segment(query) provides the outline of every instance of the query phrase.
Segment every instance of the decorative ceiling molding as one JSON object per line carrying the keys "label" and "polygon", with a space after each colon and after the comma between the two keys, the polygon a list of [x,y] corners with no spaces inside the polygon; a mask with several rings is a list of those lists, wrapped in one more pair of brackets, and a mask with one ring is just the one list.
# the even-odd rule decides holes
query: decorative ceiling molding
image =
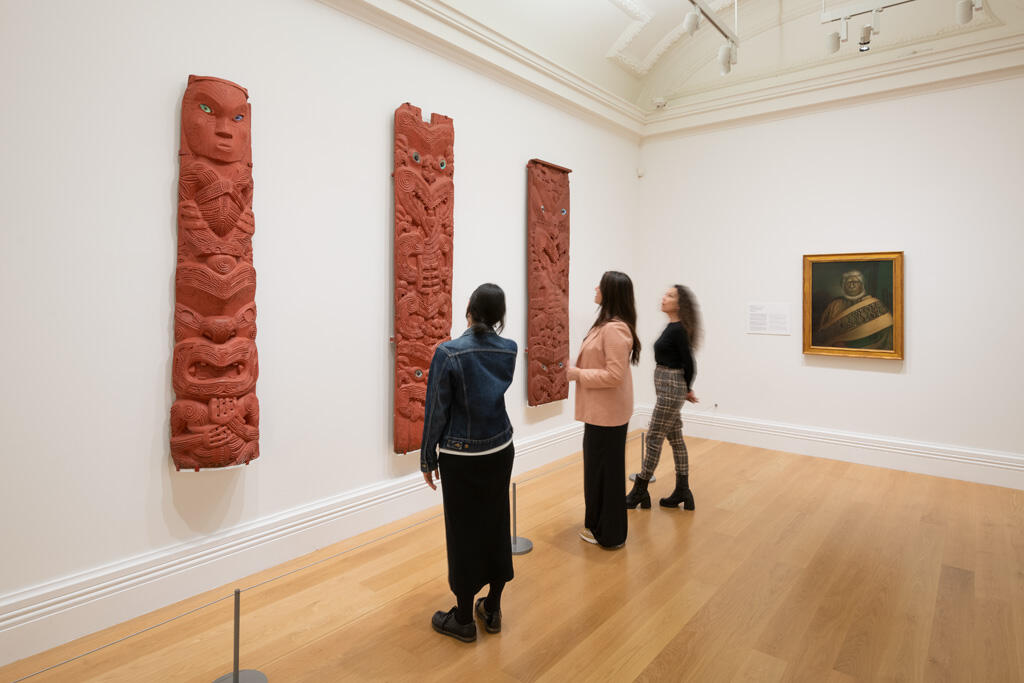
{"label": "decorative ceiling molding", "polygon": [[1011,37],[955,48],[911,55],[899,61],[872,65],[835,74],[831,74],[724,95],[709,91],[704,97],[688,99],[685,104],[647,115],[644,138],[695,130],[763,118],[771,118],[831,106],[844,106],[859,100],[885,98],[1024,76],[1024,33]]}
{"label": "decorative ceiling molding", "polygon": [[537,54],[500,33],[485,26],[438,0],[319,0],[325,4],[431,52],[438,54],[546,100],[565,106],[587,118],[595,118],[635,138],[643,134],[644,112],[640,107]]}
{"label": "decorative ceiling molding", "polygon": [[631,21],[608,51],[607,58],[612,59],[636,75],[641,76],[648,72],[653,64],[646,65],[623,53],[636,37],[650,22],[653,16],[649,9],[641,3],[635,0],[608,0],[615,6],[630,17]]}
{"label": "decorative ceiling molding", "polygon": [[[683,22],[679,22],[664,36],[659,40],[641,61],[625,53],[625,51],[644,28],[650,23],[654,16],[653,12],[637,0],[607,0],[629,16],[632,20],[608,51],[606,57],[616,62],[638,77],[645,77],[669,50],[686,34]],[[721,0],[710,2],[712,9],[720,9]]]}
{"label": "decorative ceiling molding", "polygon": [[[805,64],[741,80],[731,80],[727,85],[674,93],[680,100],[664,110],[646,110],[539,55],[501,33],[483,25],[439,0],[320,0],[327,5],[403,39],[587,119],[600,122],[636,140],[766,117],[776,117],[831,105],[841,106],[864,98],[885,97],[1024,75],[1024,32],[1002,25],[992,39],[946,48],[931,42],[909,50],[906,42],[885,61],[823,73],[830,65],[824,59],[816,70]],[[611,0],[631,17],[644,17],[645,6],[636,1]],[[969,31],[992,32],[981,25]]]}
{"label": "decorative ceiling molding", "polygon": [[[807,74],[816,67],[863,61],[865,57],[855,50],[824,57],[811,57],[788,65],[782,68],[764,68],[745,71],[741,74],[735,73],[731,78],[730,89],[748,86],[756,89],[757,84],[770,79],[798,82],[810,78]],[[892,61],[916,54],[912,47],[926,42],[988,29],[1001,27],[1006,24],[990,9],[983,16],[979,16],[967,26],[948,25],[937,32],[909,34],[897,41],[875,46],[872,56],[884,55],[883,60]],[[685,84],[664,92],[653,93],[670,101],[684,98],[689,100],[707,93],[722,92],[722,87],[705,85],[691,86],[684,85],[710,62],[714,61],[714,53],[708,53],[703,61],[690,63],[687,70],[678,74],[676,79]],[[776,28],[777,24],[772,20],[761,17],[753,27],[745,31],[744,36],[749,41]],[[801,14],[792,13],[790,20],[802,18]],[[819,10],[814,5],[812,13],[817,14]],[[850,69],[842,68],[838,76]],[[880,68],[876,65],[870,68]]]}

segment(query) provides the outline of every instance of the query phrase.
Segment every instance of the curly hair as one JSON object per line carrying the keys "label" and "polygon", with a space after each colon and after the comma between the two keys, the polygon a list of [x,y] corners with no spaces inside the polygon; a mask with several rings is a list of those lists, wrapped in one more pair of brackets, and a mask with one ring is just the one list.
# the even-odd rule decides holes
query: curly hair
{"label": "curly hair", "polygon": [[687,287],[676,283],[674,287],[676,291],[679,308],[678,314],[682,325],[688,336],[692,350],[697,350],[703,340],[703,330],[701,321],[700,308],[691,290]]}

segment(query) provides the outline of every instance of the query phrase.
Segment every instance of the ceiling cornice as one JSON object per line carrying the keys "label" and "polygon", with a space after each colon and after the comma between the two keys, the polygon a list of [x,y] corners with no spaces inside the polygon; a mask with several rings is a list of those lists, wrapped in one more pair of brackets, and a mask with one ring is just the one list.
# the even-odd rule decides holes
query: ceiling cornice
{"label": "ceiling cornice", "polygon": [[964,86],[968,84],[1024,75],[1024,33],[1009,37],[907,57],[901,60],[852,69],[842,72],[762,87],[749,88],[737,93],[726,95],[711,91],[668,109],[647,115],[644,138],[766,116],[777,116],[788,111],[795,113],[832,104],[839,106],[858,99],[898,96],[902,93]]}
{"label": "ceiling cornice", "polygon": [[893,61],[808,77],[793,74],[781,84],[778,78],[749,83],[725,93],[717,90],[691,94],[667,109],[648,111],[532,51],[504,35],[476,21],[439,0],[319,0],[328,5],[369,24],[588,119],[595,120],[636,139],[706,128],[766,116],[774,117],[870,97],[894,97],[901,93],[960,86],[969,83],[1024,75],[1024,32],[958,47],[911,54]]}
{"label": "ceiling cornice", "polygon": [[556,102],[590,118],[595,117],[634,137],[642,136],[646,115],[641,108],[543,57],[437,0],[320,0],[325,4],[428,50],[444,56],[490,76],[494,76],[549,101],[553,98]]}

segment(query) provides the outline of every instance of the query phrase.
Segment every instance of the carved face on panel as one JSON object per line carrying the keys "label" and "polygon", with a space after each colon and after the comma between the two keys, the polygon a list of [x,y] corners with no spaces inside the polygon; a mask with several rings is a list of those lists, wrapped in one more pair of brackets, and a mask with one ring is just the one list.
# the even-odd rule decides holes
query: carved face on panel
{"label": "carved face on panel", "polygon": [[174,388],[179,398],[189,397],[200,399],[237,396],[252,392],[258,376],[258,362],[255,342],[249,338],[236,337],[223,344],[217,344],[205,338],[190,338],[175,345],[172,378]]}
{"label": "carved face on panel", "polygon": [[217,79],[192,77],[189,82],[182,103],[182,137],[190,152],[195,155],[226,163],[246,160],[250,150],[250,106],[247,100],[247,93],[239,87]]}
{"label": "carved face on panel", "polygon": [[182,341],[190,337],[203,337],[215,343],[224,343],[236,337],[256,339],[256,310],[255,303],[247,304],[233,315],[203,315],[188,306],[178,303],[175,312],[175,341]]}

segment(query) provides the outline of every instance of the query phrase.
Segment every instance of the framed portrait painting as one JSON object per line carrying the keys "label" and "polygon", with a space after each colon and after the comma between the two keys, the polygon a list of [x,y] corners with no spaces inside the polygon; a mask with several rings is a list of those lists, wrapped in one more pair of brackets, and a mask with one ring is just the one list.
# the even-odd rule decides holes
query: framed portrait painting
{"label": "framed portrait painting", "polygon": [[899,359],[904,357],[903,288],[903,252],[879,252],[842,254],[808,255],[803,256],[803,353],[808,354]]}

